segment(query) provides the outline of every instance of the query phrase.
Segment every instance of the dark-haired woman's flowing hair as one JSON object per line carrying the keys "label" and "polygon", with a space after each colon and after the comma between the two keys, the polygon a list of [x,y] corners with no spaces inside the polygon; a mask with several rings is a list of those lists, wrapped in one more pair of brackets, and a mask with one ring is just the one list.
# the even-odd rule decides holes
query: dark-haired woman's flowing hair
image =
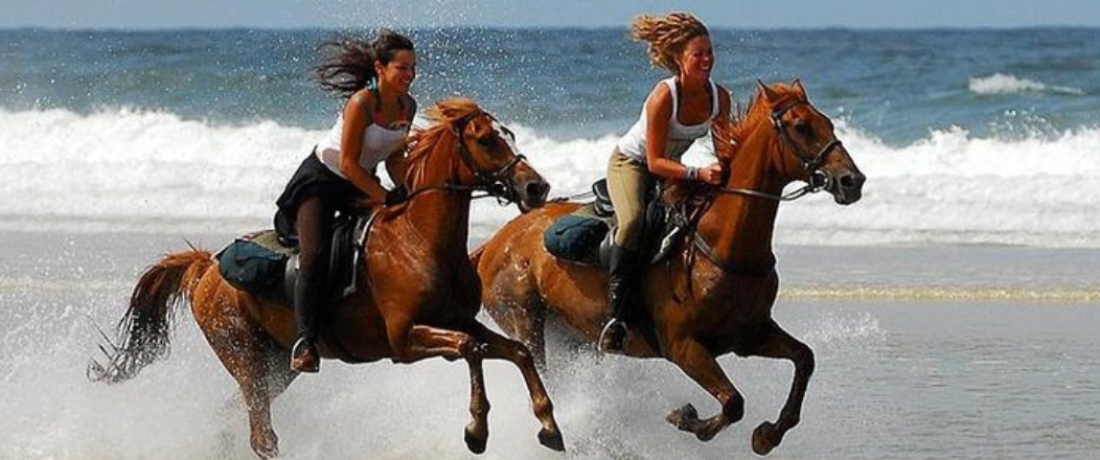
{"label": "dark-haired woman's flowing hair", "polygon": [[376,60],[384,65],[389,63],[397,51],[405,50],[414,51],[413,42],[408,37],[390,30],[384,29],[379,31],[375,38],[369,42],[361,39],[345,38],[324,42],[318,47],[321,57],[318,65],[314,67],[314,76],[323,89],[346,98],[360,90],[373,84],[377,77],[374,66]]}

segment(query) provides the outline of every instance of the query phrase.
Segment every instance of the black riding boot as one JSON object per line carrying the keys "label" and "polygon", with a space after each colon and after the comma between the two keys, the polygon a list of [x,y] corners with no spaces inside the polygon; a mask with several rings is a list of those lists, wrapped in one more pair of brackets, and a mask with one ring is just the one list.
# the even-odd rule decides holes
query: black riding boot
{"label": "black riding boot", "polygon": [[319,371],[320,357],[315,345],[318,334],[318,318],[327,302],[326,296],[327,264],[331,234],[330,229],[334,214],[320,196],[309,196],[299,205],[295,225],[298,235],[298,276],[293,296],[298,338],[292,349],[290,366],[294,371],[314,373]]}
{"label": "black riding boot", "polygon": [[298,332],[298,338],[291,351],[291,368],[297,372],[314,373],[318,372],[320,359],[315,344],[317,333],[317,304],[323,292],[323,280],[318,280],[316,274],[305,272],[300,272],[295,289],[295,314]]}
{"label": "black riding boot", "polygon": [[611,319],[602,330],[599,342],[599,349],[606,353],[622,353],[627,331],[626,320],[634,313],[633,309],[636,302],[637,282],[639,270],[637,266],[638,255],[636,251],[612,245],[609,264],[609,304],[611,311]]}

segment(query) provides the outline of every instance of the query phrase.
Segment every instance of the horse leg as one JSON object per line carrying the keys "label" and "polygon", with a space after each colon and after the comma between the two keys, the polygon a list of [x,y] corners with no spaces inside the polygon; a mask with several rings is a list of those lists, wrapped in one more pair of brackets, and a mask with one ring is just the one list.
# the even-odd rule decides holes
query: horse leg
{"label": "horse leg", "polygon": [[484,352],[484,345],[471,335],[463,332],[423,325],[414,325],[403,334],[391,334],[391,346],[394,350],[393,362],[403,364],[410,364],[428,358],[441,357],[449,361],[460,359],[468,360],[474,357],[480,358]]}
{"label": "horse leg", "polygon": [[487,345],[486,358],[495,359],[503,359],[514,363],[520,370],[523,375],[532,403],[532,410],[542,426],[538,436],[540,443],[549,448],[558,451],[565,451],[563,439],[553,414],[553,405],[536,367],[532,354],[523,344],[500,335],[477,322],[475,328],[475,335]]}
{"label": "horse leg", "polygon": [[748,351],[748,355],[787,359],[793,362],[795,370],[789,394],[776,423],[764,422],[754,430],[752,438],[753,451],[760,455],[765,455],[780,444],[786,432],[798,425],[806,390],[815,366],[814,354],[808,346],[793,337],[772,320],[761,332],[761,340],[757,345]]}
{"label": "horse leg", "polygon": [[265,345],[249,340],[237,340],[229,347],[215,346],[216,353],[239,386],[248,412],[250,428],[250,444],[254,452],[261,458],[268,459],[278,456],[278,438],[271,425],[271,402],[286,389],[298,374],[286,365],[290,358],[289,350],[281,350],[273,343]]}
{"label": "horse leg", "polygon": [[494,315],[494,320],[499,325],[506,335],[522,344],[528,351],[534,364],[539,371],[546,371],[546,353],[545,330],[546,308],[541,305],[528,305],[524,307],[515,308],[511,311],[502,314],[501,316],[507,316],[508,320],[500,321]]}
{"label": "horse leg", "polygon": [[678,366],[691,378],[717,399],[721,407],[720,413],[708,419],[699,419],[695,408],[690,403],[671,412],[665,419],[681,430],[693,433],[699,440],[708,441],[727,426],[740,420],[744,413],[744,399],[727,377],[712,354],[703,346],[692,338],[670,342],[669,351],[669,359]]}
{"label": "horse leg", "polygon": [[[267,459],[278,456],[278,438],[271,425],[270,403],[289,386],[297,374],[288,368],[289,350],[282,349],[244,316],[227,309],[219,311],[220,317],[213,321],[198,321],[209,343],[224,366],[239,385],[249,415],[251,448],[260,458]],[[200,318],[200,310],[195,308],[196,318]]]}
{"label": "horse leg", "polygon": [[[538,369],[544,372],[546,368],[545,327],[547,308],[533,285],[533,277],[520,273],[516,273],[512,276],[498,274],[494,279],[493,284],[484,288],[484,309],[507,336],[520,342],[528,348]],[[519,282],[516,280],[528,280]]]}
{"label": "horse leg", "polygon": [[271,405],[275,398],[282,394],[289,386],[299,373],[291,370],[287,364],[290,359],[290,350],[280,350],[276,352],[272,351],[267,354],[267,363],[255,366],[250,372],[254,374],[251,385],[246,388],[245,383],[240,383],[249,414],[250,426],[250,444],[255,452],[263,458],[271,458],[278,455],[278,438],[271,425]]}
{"label": "horse leg", "polygon": [[471,390],[470,411],[472,419],[465,429],[465,441],[469,450],[476,454],[484,453],[487,444],[488,432],[487,418],[490,406],[485,389],[482,362],[486,347],[471,335],[467,333],[421,325],[415,325],[404,334],[390,337],[402,337],[403,339],[391,344],[395,350],[394,362],[409,363],[437,356],[451,361],[462,358],[467,361],[471,378]]}
{"label": "horse leg", "polygon": [[488,434],[488,425],[487,420],[490,406],[485,389],[482,361],[481,357],[472,357],[466,361],[469,367],[471,380],[470,412],[472,419],[465,429],[465,441],[469,450],[476,454],[482,454],[486,449]]}

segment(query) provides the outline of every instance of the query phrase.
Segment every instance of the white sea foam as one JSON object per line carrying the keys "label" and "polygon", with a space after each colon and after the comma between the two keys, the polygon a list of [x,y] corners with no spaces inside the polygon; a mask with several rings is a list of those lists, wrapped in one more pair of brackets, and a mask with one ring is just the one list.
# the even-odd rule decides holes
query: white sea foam
{"label": "white sea foam", "polygon": [[1007,94],[1031,92],[1049,92],[1073,95],[1084,95],[1084,91],[1078,88],[1063,86],[1053,86],[1025,78],[1020,78],[1011,74],[995,73],[988,76],[971,78],[969,82],[969,88],[971,92],[984,95],[999,94]]}
{"label": "white sea foam", "polygon": [[[0,113],[0,230],[66,229],[76,231],[130,230],[189,234],[197,232],[234,233],[270,226],[273,203],[288,178],[322,132],[264,122],[239,126],[219,126],[183,119],[169,113],[117,110],[84,115],[62,110]],[[959,128],[931,132],[925,139],[902,147],[891,146],[840,120],[837,132],[868,178],[861,203],[840,208],[825,194],[782,205],[776,242],[836,245],[950,243],[1021,244],[1054,247],[1100,247],[1100,203],[1094,198],[1100,190],[1100,129],[1083,129],[1052,138],[1013,140],[976,138]],[[603,175],[616,135],[560,141],[541,135],[537,131],[511,123],[521,149],[554,186],[552,197],[586,192],[590,183]],[[517,213],[514,207],[500,207],[491,199],[475,203],[472,220],[474,238],[485,237]],[[687,162],[702,163],[710,161],[701,148],[688,155]]]}
{"label": "white sea foam", "polygon": [[[255,458],[249,449],[248,420],[235,383],[217,360],[189,315],[173,329],[171,358],[151,364],[134,379],[115,386],[89,382],[82,373],[100,340],[88,318],[103,326],[114,322],[126,299],[115,286],[75,307],[41,297],[39,292],[15,293],[17,304],[27,306],[17,326],[0,334],[0,345],[21,351],[4,357],[0,375],[3,442],[0,458],[73,460],[138,459]],[[540,447],[535,436],[540,427],[532,413],[521,375],[512,364],[488,360],[485,364],[486,389],[491,402],[489,449],[481,459],[656,459],[679,458],[717,459],[749,451],[748,436],[756,421],[775,418],[790,378],[785,364],[774,360],[750,362],[727,355],[722,363],[752,398],[745,411],[748,422],[728,428],[725,435],[705,444],[668,426],[663,415],[687,402],[696,403],[704,416],[718,410],[712,399],[671,364],[603,357],[590,348],[570,349],[557,334],[551,338],[550,371],[543,372],[568,449],[564,455]],[[319,377],[300,377],[272,406],[272,417],[284,458],[364,459],[468,458],[461,430],[468,421],[469,379],[466,365],[436,359],[397,367],[386,361],[354,367],[327,360]],[[842,356],[859,352],[875,342],[875,320],[810,312],[811,320],[794,320],[794,332],[823,330],[807,335],[810,345]],[[805,418],[822,419],[817,414],[829,408],[830,385],[824,385],[806,405]],[[814,435],[813,423],[807,423],[800,438],[829,446],[833,435]],[[823,365],[817,379],[828,383],[834,376]],[[803,451],[792,441],[787,454]]]}

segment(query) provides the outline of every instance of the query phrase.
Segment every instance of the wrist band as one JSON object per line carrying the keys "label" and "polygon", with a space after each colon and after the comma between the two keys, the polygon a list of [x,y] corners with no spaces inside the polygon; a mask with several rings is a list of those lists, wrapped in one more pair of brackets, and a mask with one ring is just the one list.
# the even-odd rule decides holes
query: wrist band
{"label": "wrist band", "polygon": [[698,168],[693,166],[687,166],[687,179],[693,181],[697,180],[698,174]]}

